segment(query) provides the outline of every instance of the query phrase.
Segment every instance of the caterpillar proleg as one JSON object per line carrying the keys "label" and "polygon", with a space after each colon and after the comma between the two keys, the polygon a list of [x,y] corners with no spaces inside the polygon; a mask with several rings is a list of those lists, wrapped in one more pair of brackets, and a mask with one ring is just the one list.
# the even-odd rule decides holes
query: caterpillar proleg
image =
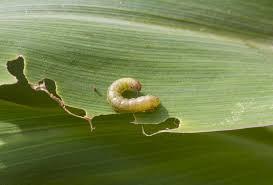
{"label": "caterpillar proleg", "polygon": [[135,79],[131,78],[122,78],[113,82],[108,89],[107,95],[107,99],[115,111],[120,112],[133,112],[131,113],[140,112],[153,111],[160,103],[160,101],[158,97],[149,95],[143,96],[142,96],[135,98],[128,99],[123,97],[122,94],[125,91],[140,91],[141,89],[141,85],[139,81]]}

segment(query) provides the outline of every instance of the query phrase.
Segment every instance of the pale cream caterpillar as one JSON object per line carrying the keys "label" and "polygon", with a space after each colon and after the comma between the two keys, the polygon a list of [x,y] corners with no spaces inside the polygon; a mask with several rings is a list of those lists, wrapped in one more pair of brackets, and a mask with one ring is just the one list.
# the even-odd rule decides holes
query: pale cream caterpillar
{"label": "pale cream caterpillar", "polygon": [[122,93],[126,91],[140,91],[141,89],[141,85],[139,81],[132,78],[122,78],[113,82],[108,89],[107,95],[107,99],[115,111],[120,112],[133,112],[131,113],[140,112],[153,111],[157,107],[159,106],[160,102],[159,98],[151,95],[142,96],[135,98],[128,99],[122,96]]}

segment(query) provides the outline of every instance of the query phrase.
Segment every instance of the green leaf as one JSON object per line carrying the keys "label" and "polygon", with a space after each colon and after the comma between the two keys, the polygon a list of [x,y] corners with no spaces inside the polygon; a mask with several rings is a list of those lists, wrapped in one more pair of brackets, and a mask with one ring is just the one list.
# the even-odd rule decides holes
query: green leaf
{"label": "green leaf", "polygon": [[[212,133],[178,134],[160,134],[153,137],[143,137],[141,125],[127,124],[131,122],[154,124],[144,126],[146,132],[200,132],[272,125],[272,89],[272,57],[273,3],[269,0],[225,0],[221,1],[187,0],[138,0],[134,1],[95,0],[89,1],[43,0],[10,0],[1,2],[0,11],[0,84],[6,84],[0,86],[0,184],[17,185],[42,184],[40,185],[131,184],[155,185],[164,184],[181,185],[214,184],[249,185],[253,184],[266,185],[273,184],[272,174],[273,166],[273,131],[272,127]],[[152,94],[160,97],[162,105],[155,113],[113,115],[114,113],[106,101],[106,90],[113,80],[126,76],[130,76],[138,79],[144,84],[143,94]],[[45,78],[51,83],[56,82],[57,92],[66,105],[84,110],[67,108],[78,115],[94,116],[95,131],[90,132],[90,125],[85,121],[69,115],[44,92],[33,90],[27,83],[36,84]],[[173,128],[177,120],[167,118],[177,118],[182,122],[177,129]],[[21,53],[25,59],[25,67],[22,58],[14,61]],[[55,84],[51,84],[51,93],[55,91]],[[167,119],[163,124],[155,125]],[[97,92],[92,89],[95,85]]]}
{"label": "green leaf", "polygon": [[25,102],[3,100],[5,93],[0,94],[0,178],[2,184],[15,185],[27,185],[31,184],[52,185],[70,184],[74,185],[101,184],[140,184],[147,185],[170,184],[176,185],[185,184],[191,185],[204,184],[215,184],[250,185],[255,184],[268,185],[273,183],[272,175],[273,165],[273,134],[270,128],[259,128],[225,132],[194,134],[160,134],[153,137],[146,137],[141,134],[141,129],[139,125],[128,124],[133,118],[129,115],[104,116],[95,118],[97,123],[97,129],[91,133],[88,123],[69,115],[60,109],[57,104],[52,103],[44,92],[33,92],[31,96],[27,87],[16,84],[2,87],[0,93],[16,87],[17,91],[12,92],[10,96],[21,95]]}
{"label": "green leaf", "polygon": [[[181,122],[178,128],[166,130],[162,132],[200,132],[236,129],[272,125],[273,117],[272,111],[273,97],[272,73],[273,61],[272,37],[273,23],[273,4],[271,0],[254,1],[236,0],[216,1],[188,0],[178,1],[174,0],[162,1],[155,0],[123,1],[108,0],[90,1],[36,1],[32,0],[20,1],[12,0],[1,3],[0,12],[0,71],[1,83],[9,83],[15,79],[7,75],[5,64],[8,60],[15,59],[17,55],[22,54],[26,60],[25,76],[32,85],[46,78],[56,81],[57,92],[66,105],[85,110],[88,116],[93,117],[115,113],[108,104],[106,100],[106,91],[111,82],[122,77],[133,77],[141,81],[144,87],[143,94],[150,94],[160,97],[162,105],[155,113],[136,114],[135,122],[141,124],[155,124],[160,123],[169,118],[177,118]],[[100,95],[92,90],[94,86],[98,89]]]}

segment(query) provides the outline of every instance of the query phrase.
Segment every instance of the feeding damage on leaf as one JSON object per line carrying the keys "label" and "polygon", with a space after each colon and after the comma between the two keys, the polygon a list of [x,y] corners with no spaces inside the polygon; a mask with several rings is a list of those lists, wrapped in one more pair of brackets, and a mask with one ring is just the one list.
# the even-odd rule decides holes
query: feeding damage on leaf
{"label": "feeding damage on leaf", "polygon": [[[17,81],[17,85],[18,84],[29,92],[33,94],[33,90],[36,91],[40,91],[44,92],[52,99],[59,104],[62,109],[69,114],[75,117],[77,117],[86,120],[90,124],[91,132],[95,129],[92,124],[91,121],[93,119],[86,115],[85,111],[71,107],[65,105],[65,104],[61,98],[56,92],[56,85],[54,81],[49,79],[44,79],[38,82],[38,84],[30,84],[24,74],[24,70],[25,62],[23,55],[19,55],[16,60],[11,60],[7,62],[7,68],[10,73],[11,74],[16,77]],[[7,96],[6,99],[8,98]]]}
{"label": "feeding damage on leaf", "polygon": [[[16,87],[12,88],[7,88],[12,91],[16,91],[17,85],[24,89],[24,93],[29,95],[30,97],[35,99],[35,95],[41,93],[45,96],[49,97],[53,100],[58,103],[58,104],[64,111],[70,115],[86,120],[90,124],[91,132],[95,129],[92,124],[92,118],[86,115],[85,111],[81,109],[77,109],[66,105],[62,98],[57,94],[56,89],[56,84],[53,80],[46,78],[40,81],[36,84],[31,84],[27,79],[24,73],[25,64],[25,60],[23,56],[19,55],[15,60],[11,60],[7,62],[7,68],[10,73],[11,74],[16,77],[17,80]],[[133,113],[134,123],[138,125],[136,117],[134,113],[139,112],[151,112],[157,109],[162,109],[159,98],[154,96],[140,96],[139,98],[128,99],[130,100],[134,100],[131,109],[126,111],[128,113]],[[131,82],[133,81],[137,82],[138,87],[136,90],[140,91],[141,85],[137,80],[129,78],[123,78],[123,81],[127,82]],[[102,96],[101,92],[98,89],[94,84],[92,87],[94,93],[100,96]],[[13,96],[9,97],[2,97],[0,92],[0,98],[8,100],[14,98]],[[143,98],[146,100],[152,100],[145,97],[154,98],[155,102],[148,101],[144,101]],[[143,129],[143,135],[150,136]],[[121,97],[123,96],[123,92],[119,91]],[[123,91],[130,90],[129,86]],[[136,106],[137,102],[141,103],[140,106]],[[28,100],[26,98],[24,103],[26,104]],[[143,101],[136,101],[141,98]],[[124,111],[119,111],[122,109],[119,109],[118,112],[126,112]],[[37,105],[38,100],[34,101]],[[128,86],[133,84],[127,83]],[[0,91],[3,89],[1,85]],[[132,91],[135,88],[131,87]],[[110,100],[108,96],[108,101],[111,102]],[[19,97],[18,100],[23,99]],[[143,103],[146,105],[143,107]],[[163,125],[165,126],[164,122],[161,126]],[[121,78],[118,82],[122,80]]]}

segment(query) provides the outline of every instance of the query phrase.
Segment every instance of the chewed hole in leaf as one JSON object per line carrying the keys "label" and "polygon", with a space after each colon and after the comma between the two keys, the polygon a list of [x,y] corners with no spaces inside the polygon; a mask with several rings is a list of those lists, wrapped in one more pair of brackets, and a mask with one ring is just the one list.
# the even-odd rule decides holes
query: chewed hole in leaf
{"label": "chewed hole in leaf", "polygon": [[[38,82],[38,85],[36,86],[30,84],[24,74],[24,69],[25,63],[23,55],[19,55],[17,59],[8,61],[7,64],[7,69],[9,73],[16,77],[18,83],[12,84],[8,84],[0,86],[0,98],[4,100],[10,101],[15,103],[20,104],[31,106],[48,107],[56,107],[57,103],[51,100],[52,96],[61,101],[62,101],[61,97],[57,94],[56,89],[56,85],[54,81],[50,79],[44,79]],[[66,110],[67,109],[74,114],[82,117],[86,115],[84,110],[68,106],[66,106]],[[41,89],[38,88],[36,89],[32,87],[38,87],[42,88],[51,94],[52,94],[51,99],[45,91],[36,91]],[[17,93],[20,92],[20,94]]]}
{"label": "chewed hole in leaf", "polygon": [[22,55],[19,55],[17,59],[8,61],[7,64],[7,69],[9,72],[11,74],[16,77],[16,78],[18,82],[19,83],[24,84],[28,84],[28,82],[24,74],[24,59]]}
{"label": "chewed hole in leaf", "polygon": [[167,130],[174,129],[179,127],[180,121],[176,118],[168,118],[167,120],[160,124],[152,124],[142,125],[142,130],[144,135],[149,136],[155,135],[156,134],[161,133]]}
{"label": "chewed hole in leaf", "polygon": [[43,107],[45,108],[56,107],[56,102],[52,101],[46,93],[41,91],[36,91],[32,89],[25,76],[23,72],[24,70],[24,58],[20,55],[17,59],[8,61],[7,64],[7,69],[9,73],[16,77],[17,81],[17,83],[13,84],[5,84],[0,86],[0,99],[4,100],[18,104],[27,105],[25,106]]}
{"label": "chewed hole in leaf", "polygon": [[[7,66],[9,73],[16,77],[17,83],[13,84],[9,84],[0,86],[0,98],[5,100],[14,102],[20,104],[31,106],[43,107],[44,108],[49,107],[54,108],[58,108],[58,102],[66,112],[77,117],[85,118],[86,114],[85,110],[64,105],[64,104],[61,98],[57,93],[56,88],[57,86],[54,80],[46,78],[40,81],[35,85],[30,84],[24,74],[24,70],[25,64],[24,57],[20,55],[17,59],[8,61]],[[163,129],[169,129],[176,128],[179,124],[176,119],[171,118],[159,125],[146,126],[148,133],[154,133]],[[122,95],[127,98],[132,98],[145,95],[140,92],[135,92],[127,91]],[[129,123],[134,121],[132,114],[123,114],[122,117],[130,117]],[[107,116],[98,116],[102,119],[107,119]],[[100,93],[95,87],[94,91]],[[17,94],[20,93],[20,95]]]}
{"label": "chewed hole in leaf", "polygon": [[[45,89],[53,96],[61,101],[62,101],[61,97],[57,94],[56,89],[56,85],[55,81],[54,81],[50,79],[46,78],[44,79],[38,83],[39,85],[44,86]],[[66,105],[65,108],[70,112],[75,115],[84,117],[86,114],[86,112],[82,109],[77,108],[69,106]]]}

